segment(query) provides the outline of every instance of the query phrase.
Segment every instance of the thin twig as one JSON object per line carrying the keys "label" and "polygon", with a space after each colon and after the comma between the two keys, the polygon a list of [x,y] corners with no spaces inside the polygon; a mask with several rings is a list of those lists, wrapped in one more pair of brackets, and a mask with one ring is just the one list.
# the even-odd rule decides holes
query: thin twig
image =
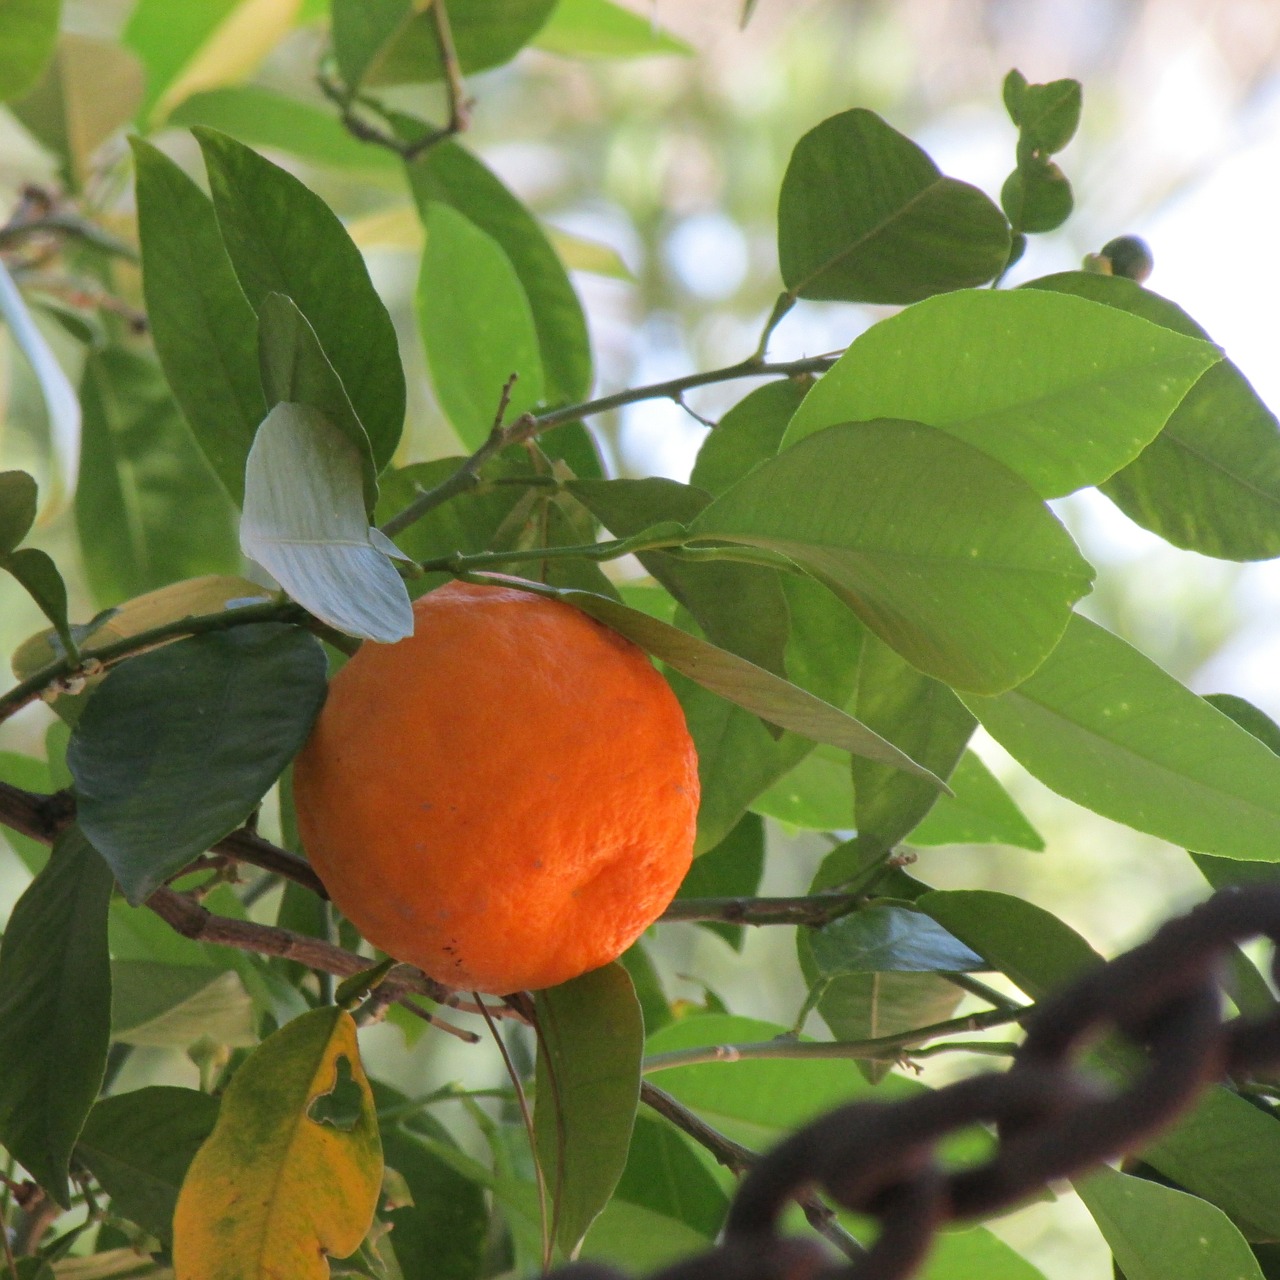
{"label": "thin twig", "polygon": [[824,355],[787,362],[769,363],[752,358],[720,369],[691,374],[553,410],[541,415],[523,415],[505,428],[494,430],[480,447],[451,475],[435,487],[422,493],[400,512],[381,526],[383,534],[393,537],[443,503],[479,485],[479,472],[490,459],[509,445],[531,439],[550,428],[649,399],[671,399],[678,402],[685,391],[704,385],[746,378],[771,377],[790,377],[827,370],[839,355]]}
{"label": "thin twig", "polygon": [[453,37],[445,0],[433,0],[430,10],[444,74],[444,80],[449,112],[448,131],[453,135],[464,131],[469,127],[471,102],[467,97],[460,63]]}
{"label": "thin twig", "polygon": [[[641,1081],[640,1100],[670,1122],[707,1150],[718,1162],[736,1176],[744,1174],[760,1159],[757,1153],[714,1129],[670,1094],[647,1081]],[[806,1192],[796,1197],[810,1224],[849,1258],[856,1259],[865,1252],[860,1244],[840,1226],[833,1211],[812,1192]]]}
{"label": "thin twig", "polygon": [[903,1050],[926,1041],[955,1033],[972,1032],[1019,1021],[1031,1011],[1031,1006],[1015,1011],[999,1009],[971,1014],[903,1032],[871,1039],[855,1041],[804,1041],[788,1038],[743,1044],[706,1046],[652,1055],[644,1060],[642,1069],[647,1073],[685,1066],[721,1062],[768,1059],[851,1059],[897,1062],[903,1055]]}

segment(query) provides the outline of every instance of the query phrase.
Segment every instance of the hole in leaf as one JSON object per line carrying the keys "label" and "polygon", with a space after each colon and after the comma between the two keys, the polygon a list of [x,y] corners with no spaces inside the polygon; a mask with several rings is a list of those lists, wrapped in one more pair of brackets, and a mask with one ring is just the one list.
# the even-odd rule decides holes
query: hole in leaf
{"label": "hole in leaf", "polygon": [[335,1083],[330,1090],[314,1099],[307,1110],[308,1117],[315,1122],[329,1125],[344,1132],[351,1131],[359,1121],[363,1100],[362,1091],[354,1079],[349,1059],[344,1055],[337,1058]]}

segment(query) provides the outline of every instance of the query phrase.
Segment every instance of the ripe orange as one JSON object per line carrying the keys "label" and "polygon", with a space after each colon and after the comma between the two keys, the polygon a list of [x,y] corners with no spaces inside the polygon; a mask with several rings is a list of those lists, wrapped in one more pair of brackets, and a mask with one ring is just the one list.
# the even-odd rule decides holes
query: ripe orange
{"label": "ripe orange", "polygon": [[569,605],[514,589],[453,582],[416,601],[414,635],[393,645],[365,644],[336,676],[314,731],[295,764],[294,791],[300,831],[309,857],[337,906],[373,944],[449,986],[499,994],[554,985],[615,959],[666,907],[690,866],[699,791],[696,756],[679,703],[641,649]]}

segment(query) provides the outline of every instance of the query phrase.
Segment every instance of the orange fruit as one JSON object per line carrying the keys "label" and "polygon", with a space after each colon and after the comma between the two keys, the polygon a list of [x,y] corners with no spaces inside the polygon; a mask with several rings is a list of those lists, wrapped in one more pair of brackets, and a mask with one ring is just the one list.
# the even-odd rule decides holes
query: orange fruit
{"label": "orange fruit", "polygon": [[640,648],[567,604],[514,589],[453,582],[417,600],[414,635],[393,645],[365,643],[333,679],[325,705],[294,769],[294,794],[300,832],[311,862],[338,907],[376,947],[452,987],[500,994],[555,985],[616,959],[670,902],[690,865],[699,792],[696,754],[676,696]]}

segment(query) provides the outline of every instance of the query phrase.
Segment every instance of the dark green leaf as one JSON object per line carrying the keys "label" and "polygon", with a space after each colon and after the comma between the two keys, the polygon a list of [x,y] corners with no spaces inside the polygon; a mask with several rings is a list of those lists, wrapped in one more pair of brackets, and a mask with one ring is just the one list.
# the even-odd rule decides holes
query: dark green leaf
{"label": "dark green leaf", "polygon": [[[1235,365],[1225,359],[1207,370],[1181,401],[1158,436],[1134,460],[1101,485],[1102,490],[1128,517],[1176,546],[1231,560],[1268,559],[1280,554],[1280,424]],[[1030,282],[1029,287],[1079,295],[1134,314],[1184,335],[1205,339],[1205,333],[1179,306],[1127,279],[1085,272],[1067,272]]]}
{"label": "dark green leaf", "polygon": [[1023,477],[1043,497],[1055,497],[1104,480],[1133,458],[1158,434],[1189,390],[1222,353],[1210,345],[1094,303],[1037,290],[961,292],[926,301],[864,331],[809,394],[787,430],[783,448],[836,423],[880,417],[904,418],[937,427],[994,457]]}
{"label": "dark green leaf", "polygon": [[77,827],[67,828],[58,838],[49,862],[15,905],[0,950],[0,1122],[0,1142],[64,1209],[69,1205],[68,1168],[73,1147],[101,1083],[107,1058],[111,996],[107,943],[107,907],[112,887],[112,873]]}
{"label": "dark green leaf", "polygon": [[607,0],[560,0],[550,18],[531,43],[546,51],[572,57],[631,57],[658,54],[689,54],[693,51],[685,42],[661,30],[657,16],[642,16]]}
{"label": "dark green leaf", "polygon": [[401,556],[393,543],[367,524],[363,467],[359,449],[322,414],[306,405],[280,403],[271,410],[260,429],[247,463],[245,505],[240,535],[242,551],[267,569],[293,598],[326,623],[350,635],[390,643],[413,633],[413,619],[406,589],[389,556]]}
{"label": "dark green leaf", "polygon": [[76,502],[77,527],[86,572],[99,605],[114,604],[181,579],[206,574],[233,574],[241,565],[233,522],[234,511],[188,431],[159,366],[152,359],[113,345],[89,352],[82,377],[83,439]]}
{"label": "dark green leaf", "polygon": [[1060,638],[1073,604],[1089,589],[1093,573],[1058,522],[1022,480],[988,456],[941,431],[913,422],[885,420],[837,425],[802,440],[758,468],[706,508],[689,527],[691,536],[745,544],[785,555],[830,587],[870,628],[920,670],[957,687],[995,692],[1012,686],[1034,671]]}
{"label": "dark green leaf", "polygon": [[819,977],[827,978],[856,973],[897,972],[966,972],[985,969],[985,961],[925,914],[902,907],[877,904],[847,915],[810,933],[810,946]]}
{"label": "dark green leaf", "polygon": [[[397,1262],[406,1277],[430,1276],[443,1280],[474,1280],[482,1271],[489,1218],[483,1187],[462,1175],[403,1127],[387,1125],[381,1130],[385,1163],[404,1179],[414,1203],[393,1209],[388,1217],[393,1226],[391,1239]],[[428,1132],[435,1141],[452,1146],[448,1133],[428,1115],[417,1115],[409,1123],[414,1131]],[[380,1106],[406,1100],[381,1084],[374,1087]]]}
{"label": "dark green leaf", "polygon": [[[858,716],[944,780],[948,778],[962,754],[977,722],[949,688],[910,667],[895,651],[873,637],[868,637],[862,648],[854,708]],[[855,825],[864,850],[887,855],[944,795],[897,771],[892,771],[868,761],[857,760],[852,763]]]}
{"label": "dark green leaf", "polygon": [[927,153],[867,109],[854,109],[830,118],[806,134],[795,147],[782,184],[778,217],[779,254],[783,279],[791,295],[805,298],[884,303],[908,303],[949,290],[983,283],[1001,271],[1009,252],[1009,230],[1003,213],[977,188],[942,175]]}
{"label": "dark green leaf", "polygon": [[432,202],[427,207],[424,220],[427,236],[417,291],[417,317],[437,398],[466,447],[474,449],[484,442],[495,424],[505,385],[514,373],[517,377],[505,415],[507,422],[535,406],[543,399],[544,379],[538,335],[528,297],[511,261],[497,242],[449,205]]}
{"label": "dark green leaf", "polygon": [[378,496],[377,471],[368,437],[337,374],[321,346],[313,328],[291,298],[275,293],[266,295],[259,308],[259,359],[263,390],[269,407],[286,401],[302,404],[318,411],[343,434],[360,455],[366,511],[372,516]]}
{"label": "dark green leaf", "polygon": [[112,867],[130,903],[137,905],[165,880],[242,822],[302,745],[324,698],[326,665],[320,644],[305,631],[276,624],[257,624],[191,637],[138,656],[111,671],[92,697],[72,735],[67,761],[75,779],[79,819],[86,833]]}
{"label": "dark green leaf", "polygon": [[37,507],[37,487],[33,478],[25,472],[13,470],[0,472],[0,556],[6,555],[17,547],[26,536],[35,520]]}
{"label": "dark green leaf", "polygon": [[[749,813],[744,815],[727,835],[714,847],[696,857],[677,894],[677,899],[732,897],[749,897],[757,892],[763,872],[765,853],[764,824],[758,815]],[[712,921],[703,926],[723,937],[734,947],[741,950],[744,930],[742,926]]]}
{"label": "dark green leaf", "polygon": [[388,465],[401,434],[405,409],[405,389],[395,330],[385,306],[373,288],[363,259],[333,211],[297,179],[231,138],[199,126],[194,131],[203,152],[222,238],[244,293],[256,310],[270,293],[287,294],[306,317],[338,375],[369,438],[378,470]]}
{"label": "dark green leaf", "polygon": [[217,1100],[196,1090],[163,1086],[152,1086],[101,1100],[91,1109],[76,1146],[76,1158],[87,1167],[112,1200],[112,1212],[136,1224],[171,1246],[173,1213],[182,1179],[196,1151],[212,1130],[218,1111]]}
{"label": "dark green leaf", "polygon": [[1280,757],[1123,641],[1082,617],[1074,616],[1060,645],[1027,682],[994,699],[965,695],[966,703],[996,740],[1046,785],[1105,816],[1191,849],[1242,859],[1280,861]]}
{"label": "dark green leaf", "polygon": [[728,1198],[684,1136],[667,1123],[642,1112],[637,1116],[626,1167],[617,1185],[616,1196],[621,1200],[647,1208],[664,1217],[691,1227],[709,1241],[714,1240],[723,1226],[728,1207]]}
{"label": "dark green leaf", "polygon": [[[552,403],[571,403],[585,399],[591,390],[592,368],[589,340],[581,305],[556,252],[535,217],[480,160],[454,141],[445,141],[408,166],[407,176],[425,223],[431,202],[448,205],[497,243],[509,261],[526,296],[536,333],[546,399]],[[491,421],[496,403],[488,407]]]}
{"label": "dark green leaf", "polygon": [[6,570],[21,583],[59,634],[65,648],[69,633],[67,610],[68,605],[66,588],[60,573],[50,556],[42,550],[35,548],[21,548],[0,559],[0,567]]}
{"label": "dark green leaf", "polygon": [[956,844],[1004,844],[1041,852],[1045,846],[1042,838],[980,758],[971,751],[965,751],[947,781],[953,795],[940,795],[922,822],[909,833],[905,842],[917,846]]}
{"label": "dark green leaf", "polygon": [[219,130],[252,147],[283,150],[312,164],[346,170],[369,171],[391,178],[400,169],[400,161],[390,149],[360,141],[347,131],[331,110],[259,85],[245,84],[197,93],[183,101],[168,117],[168,125],[183,127],[202,125]]}
{"label": "dark green leaf", "polygon": [[1013,123],[1019,126],[1021,147],[1048,155],[1062,150],[1074,135],[1078,127],[1082,106],[1082,88],[1080,82],[1072,79],[1062,79],[1042,84],[1030,84],[1016,70],[1010,72],[1004,83],[1004,101]]}
{"label": "dark green leaf", "polygon": [[9,0],[0,9],[0,101],[7,101],[21,97],[36,85],[53,53],[57,38],[62,0]]}
{"label": "dark green leaf", "polygon": [[[412,0],[332,0],[333,42],[342,76],[349,86],[430,82],[439,79],[444,73],[432,15]],[[555,8],[556,0],[505,0],[499,8],[489,0],[449,0],[448,19],[461,72],[468,74],[507,62],[535,36]]]}
{"label": "dark green leaf", "polygon": [[159,150],[133,137],[144,294],[157,353],[174,395],[214,471],[237,504],[243,499],[245,461],[266,407],[259,381],[255,319],[226,254],[212,204],[191,179]]}
{"label": "dark green leaf", "polygon": [[778,451],[787,426],[812,384],[812,379],[789,379],[766,384],[752,392],[725,414],[703,443],[696,458],[690,480],[691,484],[715,496],[725,491],[761,463],[773,457]]}
{"label": "dark green leaf", "polygon": [[571,1256],[587,1229],[610,1198],[625,1166],[638,1099],[644,1035],[643,1017],[628,974],[616,962],[554,988],[538,992],[535,998],[539,1036],[535,1125],[537,1151],[553,1204],[553,1238],[565,1256]]}
{"label": "dark green leaf", "polygon": [[928,779],[932,775],[850,716],[799,687],[676,628],[610,599],[567,589],[558,593],[560,597],[622,634],[692,680],[781,728],[869,756]]}
{"label": "dark green leaf", "polygon": [[[784,654],[790,628],[786,600],[777,570],[728,562],[696,564],[660,551],[639,554],[642,565],[686,608],[711,642],[776,674],[784,675]],[[617,538],[631,537],[668,519],[687,524],[711,501],[709,493],[665,479],[654,477],[640,480],[601,480],[569,481],[568,488]]]}

